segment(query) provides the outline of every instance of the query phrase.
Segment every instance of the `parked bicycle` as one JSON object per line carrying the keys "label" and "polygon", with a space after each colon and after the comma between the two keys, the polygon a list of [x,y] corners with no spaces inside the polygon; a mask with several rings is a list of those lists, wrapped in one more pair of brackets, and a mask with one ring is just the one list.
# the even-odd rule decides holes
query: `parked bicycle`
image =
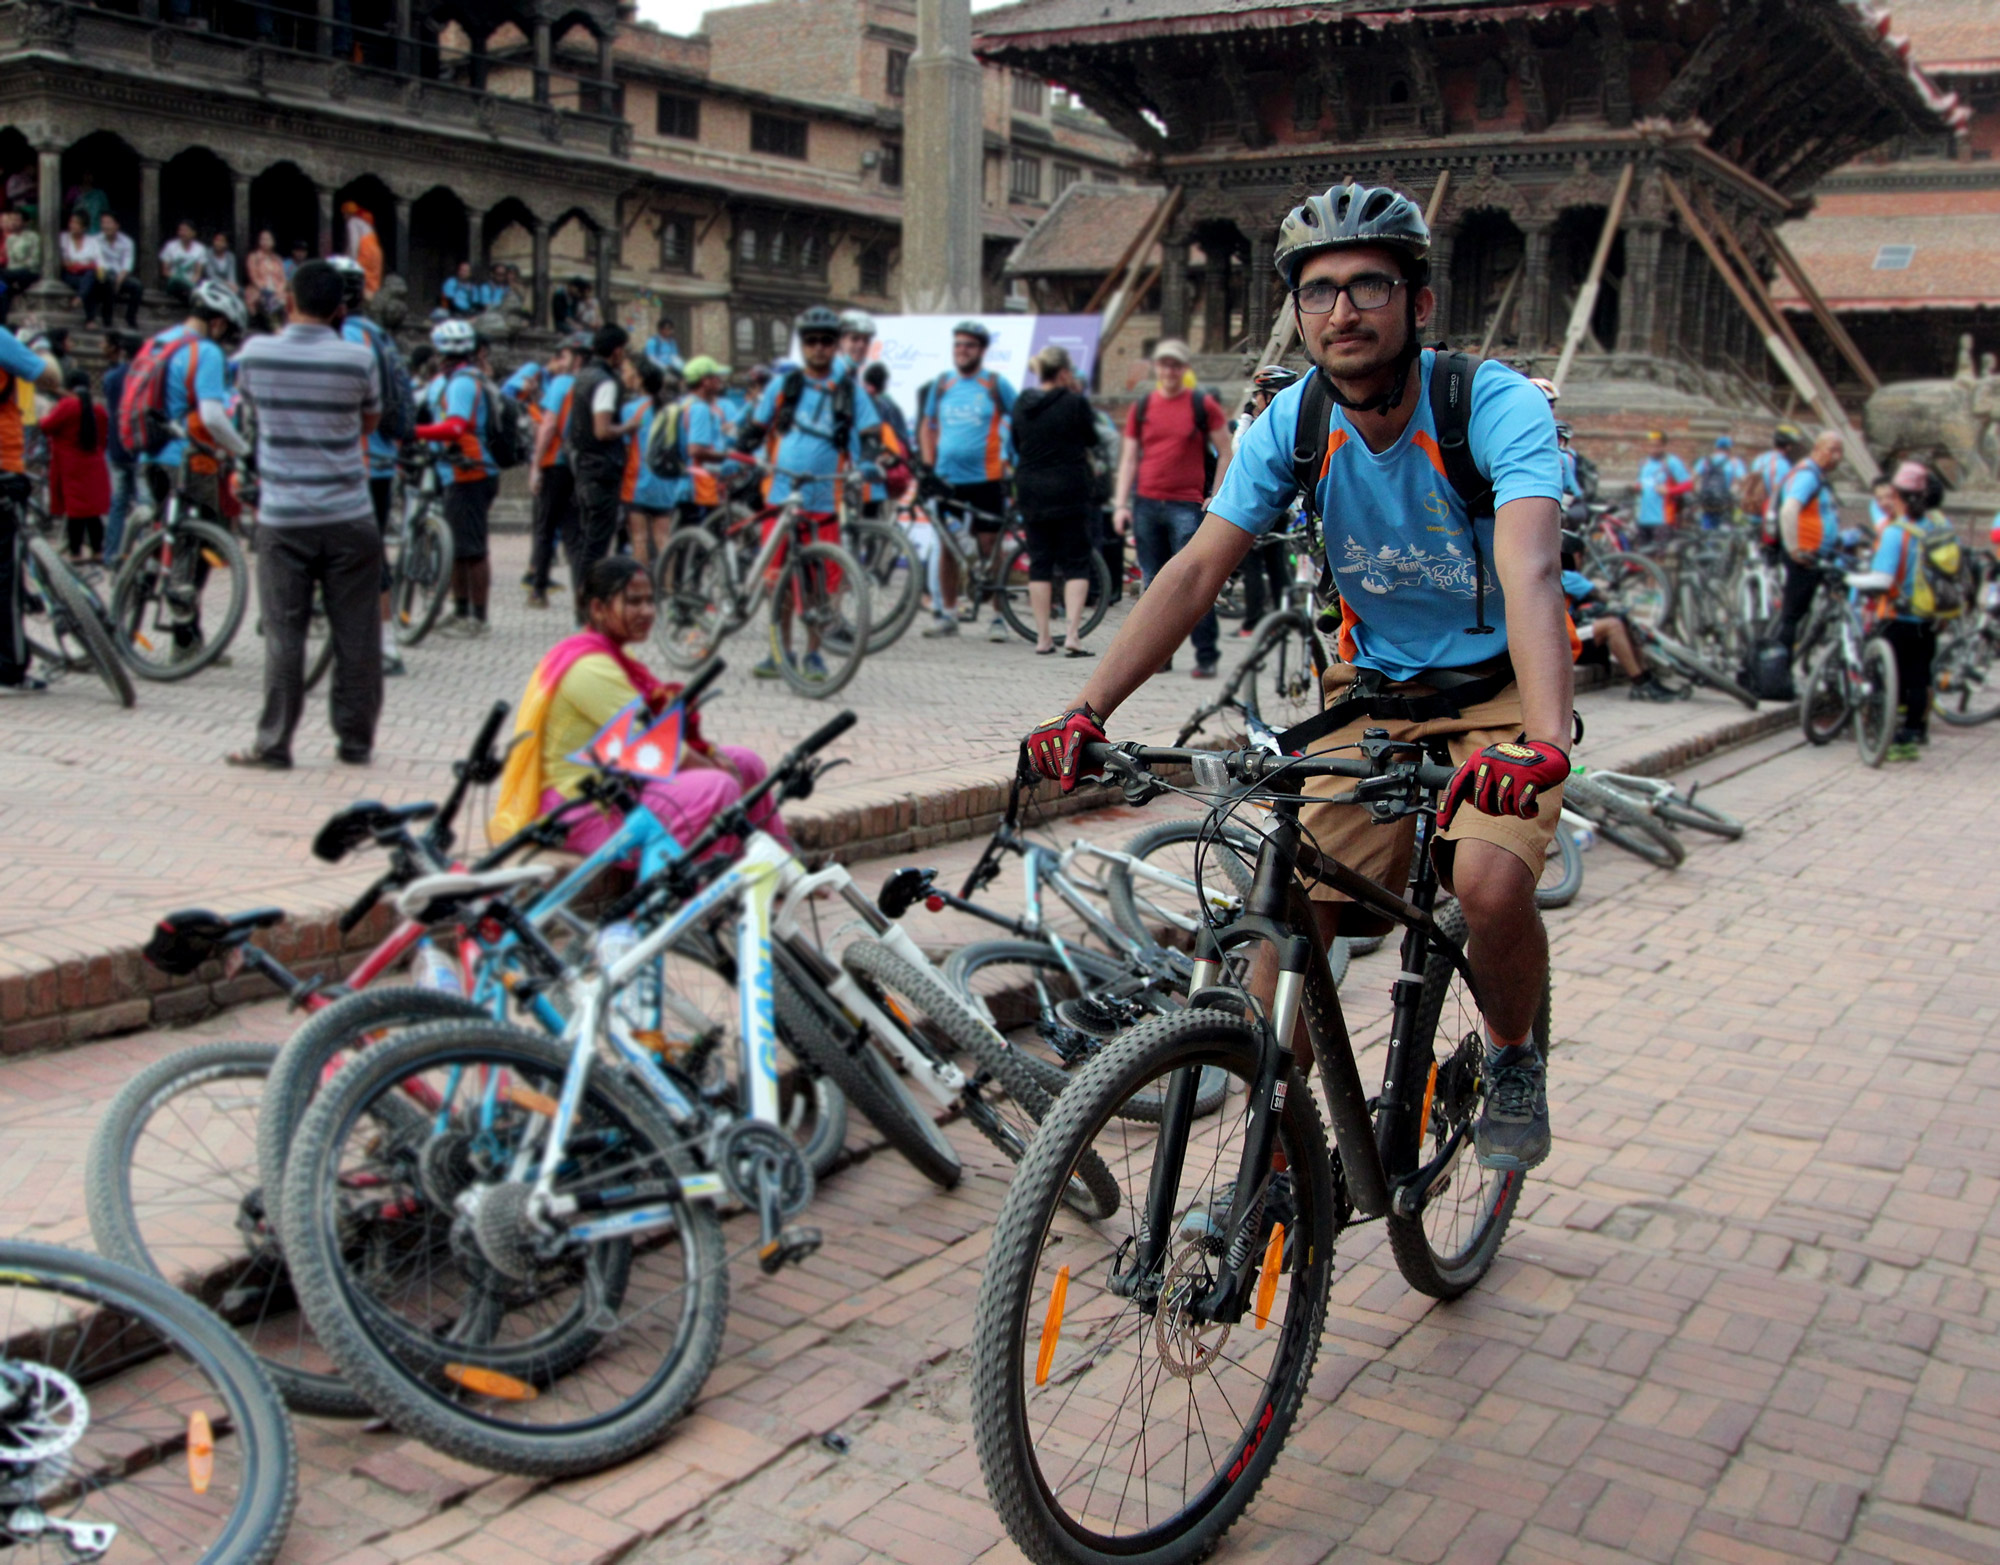
{"label": "parked bicycle", "polygon": [[1954,726],[1976,726],[2000,716],[2000,626],[2000,571],[1992,554],[1983,560],[1982,579],[1973,608],[1941,627],[1935,661],[1933,708],[1942,720]]}
{"label": "parked bicycle", "polygon": [[65,561],[43,535],[24,527],[23,565],[25,569],[24,622],[30,659],[53,685],[71,673],[96,674],[122,708],[135,705],[136,693],[127,670],[116,650],[109,614],[93,588]]}
{"label": "parked bicycle", "polygon": [[[947,570],[956,572],[962,604],[960,618],[968,621],[977,619],[981,605],[990,601],[999,617],[1016,636],[1033,643],[1038,637],[1029,596],[1029,563],[1024,531],[1012,515],[993,515],[944,494],[921,495],[904,508],[899,517],[925,559],[930,593],[941,614],[945,600],[943,577]],[[1100,625],[1112,602],[1113,586],[1109,567],[1094,548],[1087,556],[1090,585],[1085,616],[1079,635],[1086,638]],[[995,537],[991,551],[983,553],[972,539],[977,528],[985,528]]]}
{"label": "parked bicycle", "polygon": [[1808,741],[1816,746],[1831,743],[1851,722],[1859,754],[1866,766],[1881,766],[1897,727],[1899,683],[1893,651],[1864,616],[1862,604],[1892,590],[1895,582],[1887,573],[1851,573],[1834,564],[1822,567],[1828,631],[1805,680],[1800,707],[1801,726]]}
{"label": "parked bicycle", "polygon": [[114,580],[110,609],[118,652],[139,677],[166,683],[184,679],[222,659],[244,620],[249,591],[248,568],[241,544],[224,525],[195,516],[174,487],[161,513],[149,505],[135,505],[128,519],[125,559]]}

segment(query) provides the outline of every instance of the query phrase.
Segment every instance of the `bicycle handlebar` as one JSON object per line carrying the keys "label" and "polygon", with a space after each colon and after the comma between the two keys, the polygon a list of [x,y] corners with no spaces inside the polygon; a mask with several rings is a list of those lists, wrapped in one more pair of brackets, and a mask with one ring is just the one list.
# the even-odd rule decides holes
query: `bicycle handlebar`
{"label": "bicycle handlebar", "polygon": [[1421,790],[1442,791],[1450,785],[1456,769],[1407,756],[1415,745],[1384,740],[1363,740],[1364,753],[1360,758],[1318,757],[1290,757],[1257,750],[1221,751],[1133,744],[1088,743],[1081,748],[1080,769],[1136,779],[1153,765],[1188,765],[1203,769],[1219,766],[1230,782],[1257,783],[1281,774],[1287,778],[1342,777],[1362,780],[1389,775],[1411,776]]}
{"label": "bicycle handlebar", "polygon": [[726,660],[718,656],[713,656],[683,686],[679,699],[684,708],[691,711],[699,700],[727,668]]}

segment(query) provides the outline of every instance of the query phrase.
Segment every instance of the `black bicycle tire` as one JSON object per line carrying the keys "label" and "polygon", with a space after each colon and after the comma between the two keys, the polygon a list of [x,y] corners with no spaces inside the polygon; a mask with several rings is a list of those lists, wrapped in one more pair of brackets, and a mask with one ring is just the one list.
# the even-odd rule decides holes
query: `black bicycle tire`
{"label": "black bicycle tire", "polygon": [[871,614],[867,649],[869,656],[878,655],[897,642],[913,622],[920,608],[923,589],[922,572],[913,545],[901,527],[885,521],[865,520],[848,524],[852,533],[859,539],[869,539],[879,548],[888,548],[907,562],[903,592],[894,604],[888,603],[887,594],[880,590],[883,579],[875,570],[874,551],[849,550],[866,563],[871,582]]}
{"label": "black bicycle tire", "polygon": [[[309,693],[323,680],[332,667],[335,653],[334,638],[328,620],[325,634],[307,664],[303,688]],[[314,594],[316,611],[325,618],[322,596],[317,587]],[[310,634],[306,646],[311,647]]]}
{"label": "black bicycle tire", "polygon": [[[1462,1296],[1488,1272],[1517,1207],[1525,1175],[1509,1181],[1497,1206],[1489,1210],[1476,1238],[1455,1258],[1439,1258],[1424,1228],[1421,1214],[1402,1218],[1391,1208],[1384,1223],[1399,1270],[1412,1289],[1442,1301]],[[1457,971],[1446,953],[1432,951],[1426,962],[1415,1030],[1416,1043],[1408,1052],[1410,1077],[1401,1084],[1404,1094],[1419,1098],[1426,1096],[1428,1069],[1434,1059],[1433,1046],[1445,996]],[[1552,995],[1547,972],[1530,1036],[1546,1062],[1552,1037]],[[1462,947],[1467,932],[1462,912],[1455,901],[1437,911],[1439,930]],[[1403,1149],[1403,1164],[1412,1167],[1422,1146],[1423,1128],[1408,1120],[1418,1135],[1417,1147]],[[1461,1155],[1461,1168],[1468,1161],[1478,1167],[1469,1146]]]}
{"label": "black bicycle tire", "polygon": [[[205,627],[202,649],[195,657],[170,663],[162,667],[125,654],[125,639],[121,631],[115,644],[128,667],[139,677],[162,683],[180,682],[212,664],[226,652],[246,616],[249,592],[248,565],[240,545],[225,529],[206,521],[184,520],[177,525],[184,541],[194,540],[223,554],[236,584],[222,630]],[[167,540],[167,531],[161,528],[138,542],[114,581],[112,608],[113,625],[121,627],[127,622],[123,606],[148,555],[160,552]]]}
{"label": "black bicycle tire", "polygon": [[[1319,666],[1319,649],[1310,620],[1304,614],[1289,611],[1268,617],[1250,656],[1252,697],[1259,718],[1281,733],[1316,714],[1322,707],[1324,669]],[[1301,655],[1301,668],[1292,677],[1297,678],[1309,663],[1312,670],[1308,687],[1297,698],[1287,697],[1277,687],[1277,666],[1294,644]],[[1282,721],[1273,721],[1270,715],[1280,702],[1295,702],[1292,712],[1281,714]],[[1271,706],[1267,708],[1262,684],[1267,676],[1270,682]]]}
{"label": "black bicycle tire", "polygon": [[693,670],[705,662],[735,629],[725,593],[703,594],[718,599],[707,607],[715,617],[712,624],[702,625],[699,651],[665,639],[662,633],[668,624],[666,610],[670,599],[685,595],[679,592],[671,593],[664,585],[668,576],[666,563],[684,553],[696,557],[692,579],[705,583],[711,575],[727,571],[720,561],[720,546],[707,531],[697,527],[677,529],[654,559],[652,572],[658,606],[652,643],[669,663],[682,670]]}
{"label": "black bicycle tire", "polygon": [[227,1533],[199,1555],[197,1565],[268,1565],[282,1546],[297,1500],[297,1452],[295,1438],[278,1393],[258,1363],[214,1315],[156,1278],[103,1257],[9,1238],[0,1242],[0,1271],[81,1284],[81,1295],[140,1320],[158,1339],[196,1363],[229,1408],[231,1425],[245,1452],[246,1481]]}
{"label": "black bicycle tire", "polygon": [[121,707],[129,710],[136,702],[136,691],[124,661],[118,655],[115,642],[100,616],[100,606],[50,544],[37,534],[27,536],[27,552],[46,590],[59,599],[62,609],[75,624],[75,632],[101,681],[109,688]]}
{"label": "black bicycle tire", "polygon": [[[773,587],[770,602],[771,654],[788,686],[809,699],[824,700],[842,690],[859,671],[867,657],[872,622],[868,572],[851,553],[837,545],[817,542],[789,550]],[[779,635],[780,607],[794,578],[801,576],[810,565],[828,572],[839,571],[854,586],[854,617],[856,621],[849,656],[820,654],[830,670],[824,679],[811,679],[803,670],[802,660],[789,657]],[[840,660],[837,668],[832,659]]]}
{"label": "black bicycle tire", "polygon": [[[867,937],[855,940],[842,952],[842,965],[859,980],[902,994],[919,1004],[955,1047],[972,1058],[978,1070],[988,1073],[1037,1125],[1046,1117],[1053,1100],[1023,1063],[1020,1055],[983,1019],[969,1000],[938,973],[913,966],[899,953],[878,939]],[[1109,1218],[1117,1209],[1121,1195],[1116,1181],[1097,1153],[1086,1151],[1073,1173],[1075,1191],[1068,1204],[1088,1221]],[[967,1118],[1002,1153],[1018,1164],[1029,1142],[1013,1134],[1007,1122],[979,1111],[985,1101],[970,1087],[961,1101]]]}
{"label": "black bicycle tire", "polygon": [[[1816,748],[1833,743],[1846,728],[1852,717],[1841,683],[1844,676],[1839,645],[1829,646],[1810,666],[1799,701],[1800,724],[1804,738]],[[1821,684],[1829,680],[1835,683],[1829,695],[1838,700],[1838,718],[1830,725],[1815,726],[1816,700]]]}
{"label": "black bicycle tire", "polygon": [[1333,1159],[1311,1090],[1293,1072],[1282,1110],[1289,1132],[1295,1199],[1312,1217],[1298,1223],[1305,1242],[1289,1247],[1300,1270],[1294,1289],[1306,1305],[1284,1385],[1267,1399],[1253,1435],[1227,1449],[1242,1450],[1232,1476],[1185,1533],[1140,1555],[1091,1548],[1053,1513],[1027,1438],[1022,1366],[1016,1359],[1030,1319],[1040,1249],[1061,1197],[1057,1181],[1118,1113],[1131,1078],[1152,1079],[1151,1072],[1180,1055],[1229,1054],[1247,1071],[1255,1060],[1255,1033],[1240,1017],[1195,1008],[1150,1018],[1091,1060],[1057,1103],[1015,1176],[996,1220],[977,1299],[972,1350],[972,1411],[976,1451],[992,1502],[1015,1545],[1038,1565],[1105,1565],[1141,1557],[1151,1565],[1192,1565],[1210,1553],[1255,1497],[1285,1443],[1309,1382],[1324,1321],[1335,1241]]}
{"label": "black bicycle tire", "polygon": [[1593,821],[1600,835],[1660,868],[1674,869],[1685,859],[1686,849],[1672,830],[1656,821],[1650,809],[1606,786],[1596,785],[1587,777],[1573,778],[1565,788],[1564,803]]}
{"label": "black bicycle tire", "polygon": [[[1857,749],[1864,764],[1872,769],[1882,766],[1897,730],[1898,696],[1898,674],[1894,652],[1881,637],[1871,637],[1862,648],[1862,661],[1873,687],[1861,708],[1855,712],[1854,727]],[[1877,730],[1871,738],[1870,729]]]}
{"label": "black bicycle tire", "polygon": [[1967,705],[1971,691],[1969,685],[1954,711],[1950,692],[1940,683],[1935,683],[1937,675],[1945,673],[1948,649],[1947,640],[1975,642],[1981,651],[1968,654],[1966,662],[1973,662],[1984,652],[1984,671],[1980,682],[2000,691],[2000,680],[1993,679],[1996,663],[1994,639],[2000,636],[2000,628],[1988,629],[1986,616],[1970,612],[1940,638],[1939,653],[1935,663],[1932,709],[1941,720],[1953,727],[1976,727],[2000,717],[2000,698],[1984,710],[1970,711]]}
{"label": "black bicycle tire", "polygon": [[[329,1242],[318,1192],[361,1099],[379,1083],[399,1081],[458,1048],[513,1052],[560,1076],[570,1058],[566,1046],[544,1035],[481,1020],[422,1027],[372,1048],[319,1093],[301,1123],[286,1171],[285,1206],[313,1218],[289,1223],[285,1238],[296,1289],[310,1319],[352,1385],[398,1429],[449,1455],[498,1471],[530,1477],[560,1477],[599,1470],[648,1448],[695,1399],[719,1355],[728,1317],[728,1277],[721,1223],[711,1204],[682,1202],[677,1233],[696,1263],[690,1287],[695,1328],[670,1370],[632,1411],[595,1420],[596,1428],[572,1433],[497,1432],[438,1397],[378,1341],[377,1331],[348,1297],[337,1256],[338,1234]],[[682,1152],[683,1137],[649,1096],[616,1067],[593,1069],[586,1091],[611,1099],[625,1123],[642,1128],[658,1159],[678,1178],[692,1171]]]}
{"label": "black bicycle tire", "polygon": [[[942,1189],[955,1189],[964,1171],[956,1152],[925,1110],[866,1035],[857,1032],[851,1045],[837,1037],[815,1002],[800,991],[782,965],[775,971],[774,1004],[779,1030],[796,1053],[830,1078],[846,1097],[850,1112],[859,1112],[891,1148]],[[823,996],[825,1005],[837,1008],[837,1002]]]}
{"label": "black bicycle tire", "polygon": [[1745,833],[1745,824],[1736,817],[1692,798],[1684,799],[1677,796],[1658,800],[1654,808],[1659,816],[1672,824],[1706,832],[1728,840],[1739,840]]}
{"label": "black bicycle tire", "polygon": [[1538,883],[1534,895],[1537,908],[1549,910],[1565,907],[1576,898],[1583,883],[1585,872],[1584,856],[1573,829],[1559,819],[1552,845],[1552,855],[1559,859],[1562,874],[1556,883],[1546,886]]}
{"label": "black bicycle tire", "polygon": [[1730,697],[1754,713],[1758,706],[1758,698],[1725,672],[1680,641],[1654,632],[1651,637],[1656,649],[1666,654],[1666,661],[1679,672]]}
{"label": "black bicycle tire", "polygon": [[[394,636],[399,646],[412,647],[419,646],[434,628],[450,595],[454,545],[448,526],[427,501],[405,526],[404,540],[392,576],[391,601]],[[422,600],[425,606],[419,615],[406,620],[403,602],[409,588],[408,562],[421,546],[434,550],[440,569],[438,589]]]}
{"label": "black bicycle tire", "polygon": [[[1000,615],[1017,637],[1032,642],[1039,638],[1031,616],[1023,616],[1006,586],[1005,576],[1013,560],[1008,545],[1022,536],[1010,530],[1003,535],[995,557],[995,565],[1000,574],[991,590]],[[1086,612],[1078,639],[1087,639],[1101,623],[1110,606],[1112,584],[1109,566],[1097,550],[1091,549],[1087,556],[1090,586],[1086,601]],[[1016,542],[1013,552],[1025,552],[1025,542]]]}
{"label": "black bicycle tire", "polygon": [[[1204,858],[1219,866],[1238,895],[1247,897],[1253,877],[1238,855],[1247,854],[1253,869],[1263,839],[1248,828],[1232,823],[1218,830],[1205,818],[1161,822],[1145,828],[1118,846],[1121,853],[1143,860],[1164,846],[1180,843],[1208,843],[1212,850]],[[1125,864],[1108,860],[1103,868],[1106,898],[1114,921],[1127,936],[1154,950],[1162,946],[1139,909],[1132,873]]]}

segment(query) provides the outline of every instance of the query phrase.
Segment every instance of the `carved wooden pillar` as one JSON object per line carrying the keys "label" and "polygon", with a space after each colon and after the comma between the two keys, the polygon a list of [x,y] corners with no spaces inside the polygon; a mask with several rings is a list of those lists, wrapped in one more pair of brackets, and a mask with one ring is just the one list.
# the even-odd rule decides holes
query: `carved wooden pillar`
{"label": "carved wooden pillar", "polygon": [[531,324],[537,327],[547,326],[549,319],[551,256],[551,236],[548,224],[537,218],[532,222],[531,235],[532,244],[531,255],[533,274],[533,315]]}
{"label": "carved wooden pillar", "polygon": [[484,241],[484,214],[468,209],[467,215],[468,223],[466,257],[475,270],[475,282],[485,281],[483,274],[486,265]]}
{"label": "carved wooden pillar", "polygon": [[42,272],[43,283],[60,287],[60,237],[64,227],[61,211],[62,193],[61,168],[62,150],[60,146],[49,145],[38,148],[38,214],[43,243]]}
{"label": "carved wooden pillar", "polygon": [[468,83],[473,89],[482,91],[486,89],[488,75],[487,36],[483,34],[471,36],[468,63]]}
{"label": "carved wooden pillar", "polygon": [[1636,221],[1626,226],[1624,283],[1621,290],[1616,352],[1623,354],[1649,354],[1653,343],[1663,225],[1657,222]]}
{"label": "carved wooden pillar", "polygon": [[550,102],[550,74],[552,58],[552,43],[550,22],[546,16],[538,14],[534,20],[533,38],[535,55],[533,96],[536,103],[545,105]]}
{"label": "carved wooden pillar", "polygon": [[[1273,321],[1272,302],[1275,274],[1271,268],[1252,265],[1245,267],[1245,334],[1252,346],[1252,351],[1260,351],[1270,335]],[[1271,254],[1275,248],[1276,238],[1275,232],[1251,236],[1251,257]]]}
{"label": "carved wooden pillar", "polygon": [[1685,238],[1675,229],[1662,232],[1657,279],[1653,345],[1647,351],[1671,353],[1680,346],[1683,272],[1687,250]]}
{"label": "carved wooden pillar", "polygon": [[417,58],[414,33],[414,0],[396,0],[394,15],[394,26],[396,34],[395,69],[402,74],[416,74]]}
{"label": "carved wooden pillar", "polygon": [[617,258],[617,219],[614,211],[611,223],[597,227],[594,231],[592,249],[595,274],[595,284],[602,321],[607,325],[615,323],[618,319],[612,296],[613,269]]}
{"label": "carved wooden pillar", "polygon": [[317,223],[317,245],[315,254],[323,258],[334,254],[335,192],[330,184],[316,187]]}
{"label": "carved wooden pillar", "polygon": [[251,179],[247,174],[232,171],[233,199],[233,240],[239,257],[246,257],[254,247],[254,236],[250,233],[251,213]]}
{"label": "carved wooden pillar", "polygon": [[1219,243],[1204,245],[1206,259],[1202,290],[1202,329],[1201,352],[1226,352],[1230,336],[1230,307],[1233,283],[1232,252]]}
{"label": "carved wooden pillar", "polygon": [[1161,329],[1161,336],[1185,338],[1188,331],[1188,276],[1189,240],[1184,236],[1171,234],[1162,240],[1162,259],[1159,277]]}
{"label": "carved wooden pillar", "polygon": [[162,246],[161,227],[162,222],[160,188],[161,160],[142,157],[140,161],[140,205],[138,229],[136,237],[138,275],[146,285],[151,285],[157,278],[157,257]]}
{"label": "carved wooden pillar", "polygon": [[1546,219],[1525,224],[1524,275],[1516,316],[1520,350],[1525,353],[1535,352],[1548,340],[1551,275],[1551,225]]}
{"label": "carved wooden pillar", "polygon": [[317,24],[315,32],[315,51],[323,57],[331,54],[333,49],[334,0],[317,0]]}
{"label": "carved wooden pillar", "polygon": [[1447,231],[1433,234],[1430,258],[1430,285],[1436,300],[1426,336],[1431,340],[1448,338],[1451,318],[1451,268],[1456,235]]}
{"label": "carved wooden pillar", "polygon": [[406,282],[410,281],[409,251],[411,202],[407,198],[392,193],[393,211],[390,230],[385,247],[385,274],[393,271],[403,276]]}

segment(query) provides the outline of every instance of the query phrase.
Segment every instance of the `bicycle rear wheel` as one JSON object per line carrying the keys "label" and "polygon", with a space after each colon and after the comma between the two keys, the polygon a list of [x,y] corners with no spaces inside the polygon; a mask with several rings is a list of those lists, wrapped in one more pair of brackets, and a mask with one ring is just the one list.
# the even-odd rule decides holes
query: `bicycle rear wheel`
{"label": "bicycle rear wheel", "polygon": [[[1038,638],[1029,596],[1029,560],[1022,532],[1012,529],[999,542],[998,553],[1003,569],[994,595],[1000,615],[1016,635],[1031,642]],[[1110,569],[1094,547],[1087,555],[1087,569],[1090,586],[1080,638],[1087,639],[1101,623],[1110,605],[1112,586]],[[1061,583],[1051,583],[1053,601],[1059,614],[1062,588]]]}
{"label": "bicycle rear wheel", "polygon": [[[30,1243],[0,1241],[0,1318],[8,1322],[0,1357],[0,1439],[9,1454],[5,1507],[0,1509],[0,1549],[9,1559],[67,1561],[85,1558],[227,1565],[262,1565],[279,1551],[296,1501],[297,1457],[291,1429],[277,1396],[252,1359],[212,1315],[157,1280],[95,1256]],[[79,1526],[113,1529],[108,1556],[72,1546],[61,1529]]]}
{"label": "bicycle rear wheel", "polygon": [[1597,583],[1603,598],[1629,620],[1657,629],[1663,629],[1672,622],[1673,596],[1672,585],[1664,570],[1654,561],[1637,553],[1621,552],[1606,555],[1591,565],[1588,572]]}
{"label": "bicycle rear wheel", "polygon": [[1730,697],[1752,711],[1757,709],[1759,699],[1723,670],[1690,648],[1656,631],[1649,638],[1648,650],[1675,671],[1698,683],[1706,685]]}
{"label": "bicycle rear wheel", "polygon": [[1899,681],[1894,655],[1887,642],[1874,636],[1865,643],[1862,654],[1861,685],[1855,711],[1855,735],[1858,751],[1865,765],[1873,768],[1881,765],[1897,731]]}
{"label": "bicycle rear wheel", "polygon": [[1106,895],[1113,918],[1128,937],[1151,946],[1167,945],[1177,950],[1191,950],[1194,936],[1204,926],[1203,903],[1209,901],[1214,921],[1226,924],[1238,916],[1251,885],[1262,838],[1240,825],[1216,826],[1206,818],[1159,823],[1135,834],[1119,850],[1154,870],[1173,877],[1173,884],[1154,880],[1123,862],[1106,861],[1104,873]]}
{"label": "bicycle rear wheel", "polygon": [[[108,614],[89,586],[75,574],[45,539],[33,533],[26,538],[29,566],[49,601],[43,605],[46,619],[46,642],[67,671],[93,670],[123,708],[134,706],[137,697],[128,672],[117,653]],[[30,614],[25,624],[30,642],[43,640],[40,616]]]}
{"label": "bicycle rear wheel", "polygon": [[1565,782],[1563,803],[1592,822],[1602,836],[1658,867],[1673,869],[1685,859],[1685,847],[1671,829],[1655,820],[1648,806],[1587,775],[1573,776]]}
{"label": "bicycle rear wheel", "polygon": [[[1406,1144],[1395,1152],[1394,1171],[1416,1171],[1446,1158],[1445,1171],[1429,1186],[1421,1212],[1404,1218],[1392,1210],[1384,1220],[1400,1272],[1413,1289],[1437,1299],[1457,1298],[1476,1284],[1490,1267],[1516,1207],[1525,1174],[1481,1169],[1472,1148],[1472,1130],[1482,1102],[1485,1029],[1476,999],[1447,954],[1434,950],[1426,959],[1424,983],[1403,1092],[1424,1105],[1417,1116],[1406,1120]],[[1546,1061],[1551,1037],[1551,997],[1547,977],[1530,1036]],[[1462,946],[1466,933],[1462,911],[1454,901],[1438,911],[1439,931]]]}
{"label": "bicycle rear wheel", "polygon": [[454,549],[450,531],[443,520],[427,505],[406,523],[404,539],[393,570],[391,593],[392,620],[398,645],[415,647],[434,629],[450,593]]}
{"label": "bicycle rear wheel", "polygon": [[1805,738],[1814,746],[1823,746],[1835,740],[1846,726],[1852,714],[1847,699],[1847,675],[1840,647],[1836,644],[1827,648],[1812,665],[1799,706],[1801,726]]}
{"label": "bicycle rear wheel", "polygon": [[845,532],[852,552],[867,570],[870,578],[871,626],[866,650],[872,655],[881,653],[898,640],[913,621],[920,606],[923,572],[910,540],[901,527],[887,522],[866,521],[850,523]]}
{"label": "bicycle rear wheel", "polygon": [[1537,909],[1553,909],[1567,906],[1581,890],[1585,872],[1584,857],[1574,829],[1565,822],[1559,821],[1534,895]]}
{"label": "bicycle rear wheel", "polygon": [[189,677],[222,657],[242,623],[248,600],[248,569],[240,545],[224,528],[205,521],[182,521],[173,535],[164,529],[150,533],[136,545],[114,583],[111,613],[118,652],[136,675],[168,683]]}
{"label": "bicycle rear wheel", "polygon": [[791,549],[774,587],[771,608],[771,651],[782,676],[795,691],[812,699],[824,699],[843,689],[858,671],[867,653],[872,621],[868,574],[851,553],[835,545],[815,543]]}
{"label": "bicycle rear wheel", "polygon": [[1995,671],[1996,656],[2000,650],[2000,624],[1979,613],[1969,612],[1942,631],[1935,660],[1933,709],[1943,721],[1954,726],[1976,726],[2000,717],[2000,671]]}
{"label": "bicycle rear wheel", "polygon": [[[1249,1305],[1230,1323],[1202,1324],[1189,1313],[1223,1268],[1222,1236],[1243,1154],[1260,1038],[1246,1022],[1213,1010],[1190,1010],[1146,1021],[1093,1060],[1058,1101],[1017,1173],[998,1218],[979,1294],[973,1349],[972,1407],[977,1454],[995,1507],[1017,1546],[1039,1565],[1094,1565],[1141,1556],[1157,1565],[1187,1565],[1210,1552],[1256,1494],[1286,1439],[1312,1371],[1330,1283],[1333,1242],[1346,1217],[1312,1091],[1293,1073],[1276,1129],[1287,1172],[1270,1179],[1244,1231],[1255,1279]],[[1125,1119],[1121,1106],[1135,1095],[1162,1097],[1177,1071],[1219,1071],[1239,1084],[1234,1111],[1199,1121],[1164,1151],[1161,1133]],[[1062,1204],[1073,1168],[1089,1152],[1118,1172],[1123,1200],[1112,1220],[1085,1224]],[[1120,1275],[1133,1264],[1155,1174],[1171,1236],[1151,1276]]]}
{"label": "bicycle rear wheel", "polygon": [[1684,826],[1710,833],[1728,840],[1738,840],[1744,835],[1745,827],[1739,819],[1710,805],[1700,802],[1692,795],[1686,798],[1676,795],[1657,800],[1655,807],[1656,813],[1664,820],[1676,826]]}

